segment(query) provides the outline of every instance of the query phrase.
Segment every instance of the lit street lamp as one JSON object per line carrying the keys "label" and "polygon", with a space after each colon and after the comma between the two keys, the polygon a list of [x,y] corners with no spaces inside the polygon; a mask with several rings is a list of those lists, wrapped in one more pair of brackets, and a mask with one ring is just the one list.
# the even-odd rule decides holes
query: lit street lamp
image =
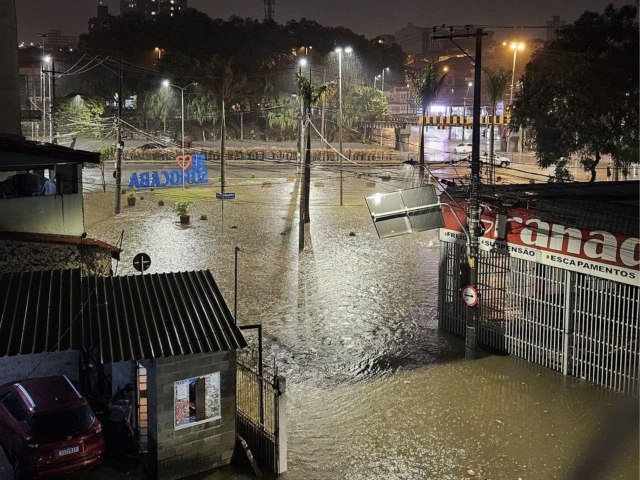
{"label": "lit street lamp", "polygon": [[[513,51],[513,59],[512,74],[510,90],[510,100],[509,104],[510,114],[512,107],[513,101],[514,87],[515,73],[517,54],[518,50],[522,51],[525,47],[525,44],[522,42],[511,42],[510,47]],[[508,132],[507,147],[507,153],[510,149],[510,128]],[[507,46],[507,43],[503,41],[503,46]]]}
{"label": "lit street lamp", "polygon": [[169,80],[165,79],[162,83],[163,86],[168,87],[172,87],[181,90],[181,143],[182,155],[184,156],[185,141],[184,126],[184,92],[188,87],[193,85],[197,85],[197,82],[192,82],[187,85],[183,87],[178,86],[171,84]]}
{"label": "lit street lamp", "polygon": [[343,122],[342,99],[342,52],[349,53],[353,51],[351,47],[341,48],[343,47],[338,47],[334,50],[338,54],[339,74],[338,78],[339,88],[339,116],[338,120],[339,132],[339,142],[340,164],[340,206],[344,205],[343,204],[343,141],[342,130]]}
{"label": "lit street lamp", "polygon": [[[463,116],[464,116],[466,120],[467,109],[466,111],[467,105],[467,100],[470,88],[474,87],[473,86],[473,82],[469,81],[467,87],[468,87],[464,98]],[[463,132],[462,139],[464,142],[465,138],[465,129],[463,125],[463,129],[462,134]]]}

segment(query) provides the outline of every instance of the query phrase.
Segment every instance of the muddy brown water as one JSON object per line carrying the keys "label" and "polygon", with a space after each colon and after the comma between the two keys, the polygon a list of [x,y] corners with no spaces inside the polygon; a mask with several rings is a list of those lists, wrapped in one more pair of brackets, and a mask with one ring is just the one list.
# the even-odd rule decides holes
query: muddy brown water
{"label": "muddy brown water", "polygon": [[[289,470],[279,478],[288,479],[504,479],[638,479],[638,402],[612,393],[587,383],[508,356],[485,354],[479,360],[465,361],[462,341],[437,329],[438,239],[434,232],[382,240],[378,239],[363,198],[375,192],[393,190],[397,185],[382,183],[370,188],[364,179],[347,176],[344,183],[344,206],[340,208],[336,173],[314,172],[325,183],[311,187],[311,222],[306,228],[306,250],[298,252],[297,184],[280,177],[263,186],[264,179],[230,181],[238,199],[224,202],[224,215],[219,200],[198,200],[192,208],[190,227],[181,227],[170,202],[159,208],[155,192],[147,192],[134,208],[124,205],[120,216],[113,216],[113,192],[86,194],[85,221],[88,235],[114,244],[124,229],[123,253],[117,274],[134,274],[131,259],[138,252],[148,252],[153,262],[148,273],[210,269],[232,310],[234,297],[234,248],[238,245],[238,323],[245,324],[263,323],[266,360],[275,363],[287,380],[289,435]],[[581,467],[590,473],[571,477]]]}

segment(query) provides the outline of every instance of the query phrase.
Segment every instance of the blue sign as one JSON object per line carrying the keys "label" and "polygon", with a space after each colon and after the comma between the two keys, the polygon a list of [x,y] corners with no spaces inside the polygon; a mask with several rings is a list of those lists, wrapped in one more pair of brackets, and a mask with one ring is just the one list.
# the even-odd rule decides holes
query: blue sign
{"label": "blue sign", "polygon": [[[207,176],[208,172],[205,163],[205,154],[194,154],[189,156],[191,160],[184,166],[190,166],[185,170],[180,169],[145,172],[131,173],[128,188],[132,189],[151,188],[159,188],[183,185],[183,175],[185,185],[208,184]],[[183,156],[178,158],[183,161]]]}

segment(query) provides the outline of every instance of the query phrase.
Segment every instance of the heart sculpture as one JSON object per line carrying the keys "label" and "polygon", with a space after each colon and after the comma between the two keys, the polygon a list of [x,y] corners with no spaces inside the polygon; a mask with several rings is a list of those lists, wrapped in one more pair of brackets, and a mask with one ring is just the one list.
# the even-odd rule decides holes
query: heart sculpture
{"label": "heart sculpture", "polygon": [[180,155],[176,157],[176,162],[178,166],[180,166],[183,171],[187,169],[191,166],[192,162],[192,158],[191,155]]}

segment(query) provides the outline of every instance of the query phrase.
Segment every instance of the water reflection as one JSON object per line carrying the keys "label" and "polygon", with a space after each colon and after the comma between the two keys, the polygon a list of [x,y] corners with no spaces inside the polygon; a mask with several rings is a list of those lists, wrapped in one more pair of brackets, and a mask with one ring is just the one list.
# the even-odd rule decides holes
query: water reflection
{"label": "water reflection", "polygon": [[[134,273],[130,259],[143,250],[153,259],[150,272],[210,269],[229,304],[233,304],[234,247],[239,245],[238,323],[263,323],[267,358],[274,355],[281,372],[287,377],[290,403],[289,471],[283,479],[467,479],[470,468],[481,479],[565,479],[574,467],[584,461],[583,451],[607,423],[607,413],[621,405],[621,398],[596,387],[505,356],[493,356],[470,362],[462,360],[463,342],[437,330],[438,243],[435,232],[378,240],[362,197],[374,192],[363,180],[348,178],[344,185],[345,207],[338,207],[338,184],[327,172],[322,189],[312,187],[311,216],[305,252],[298,254],[296,193],[292,183],[276,179],[268,189],[258,184],[234,188],[238,200],[225,203],[222,222],[220,202],[199,200],[192,208],[192,227],[185,229],[178,226],[170,204],[159,208],[151,193],[133,209],[125,208],[118,219],[106,213],[112,195],[91,194],[87,206],[87,228],[91,236],[114,242],[122,228],[126,229],[120,273]],[[637,418],[635,435],[618,446],[614,469],[601,478],[637,478]],[[210,220],[197,220],[204,213]]]}

